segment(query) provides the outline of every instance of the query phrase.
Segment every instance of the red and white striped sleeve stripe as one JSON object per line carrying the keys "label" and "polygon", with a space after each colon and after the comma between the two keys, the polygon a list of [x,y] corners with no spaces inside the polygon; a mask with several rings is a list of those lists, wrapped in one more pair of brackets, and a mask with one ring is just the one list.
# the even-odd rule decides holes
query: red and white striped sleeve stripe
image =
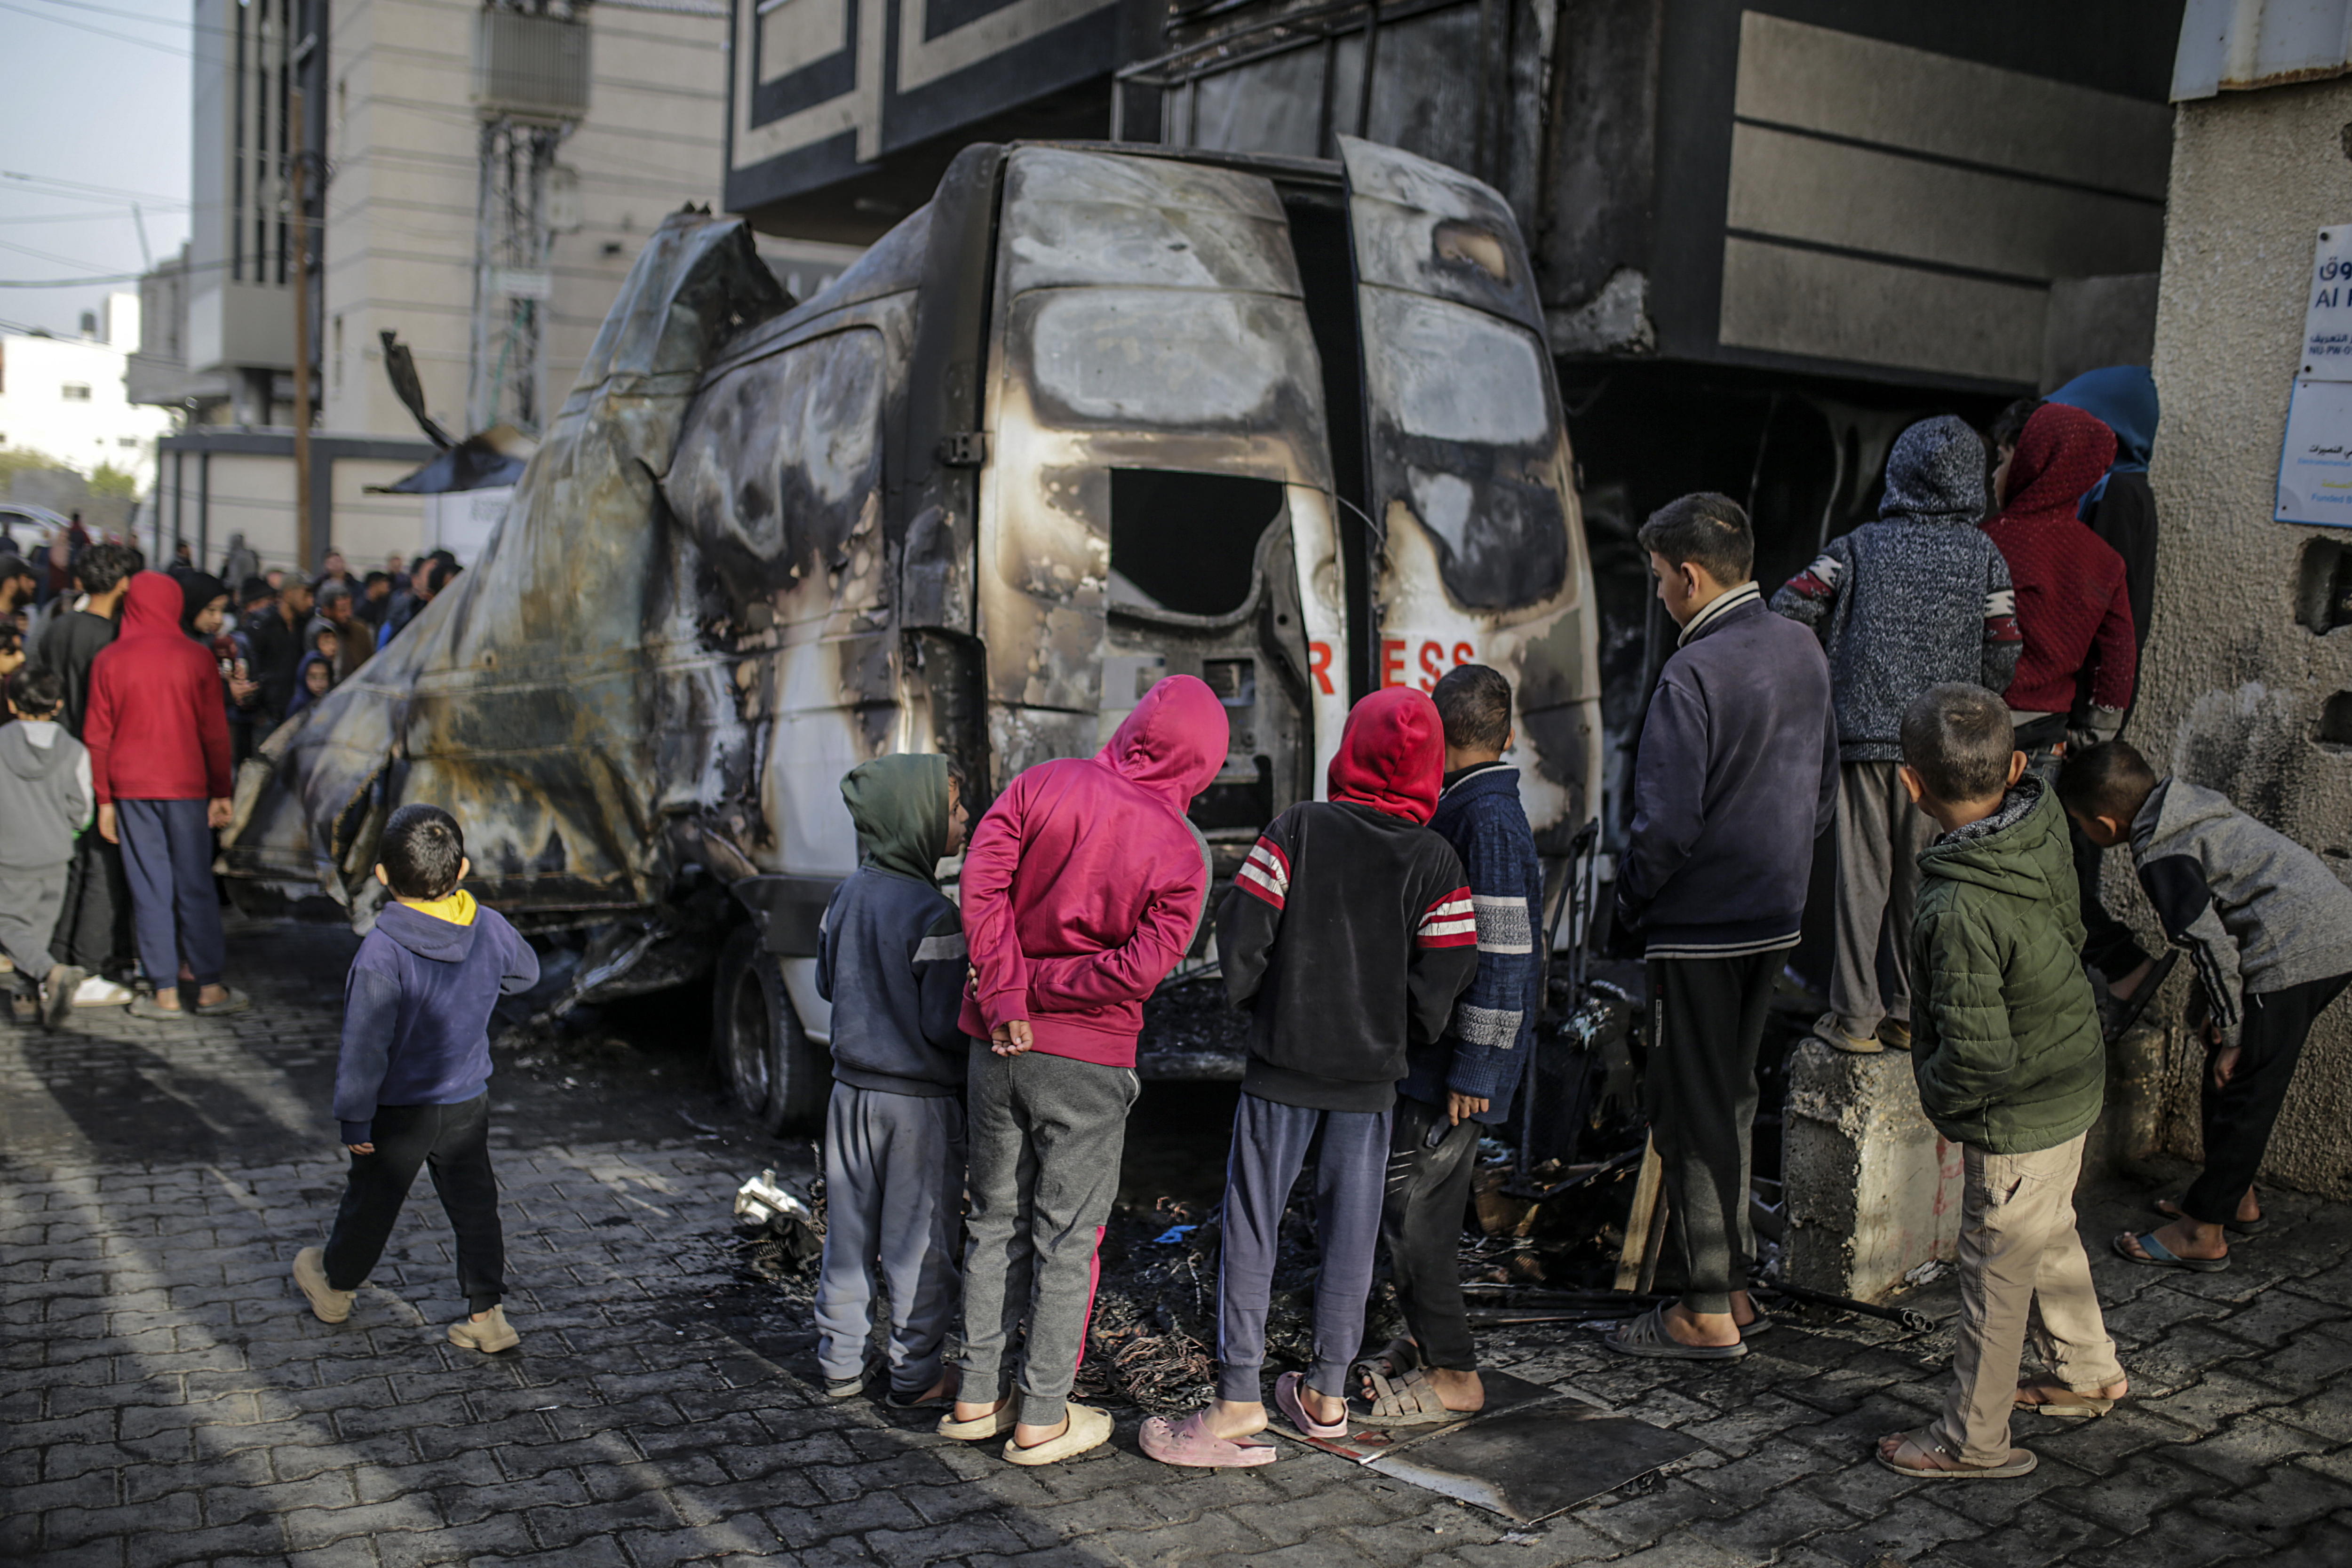
{"label": "red and white striped sleeve stripe", "polygon": [[1286,857],[1278,846],[1262,836],[1254,846],[1237,874],[1236,885],[1280,910],[1285,907],[1289,884],[1290,869]]}
{"label": "red and white striped sleeve stripe", "polygon": [[1469,887],[1460,887],[1431,905],[1423,916],[1416,931],[1416,944],[1423,947],[1475,946],[1477,939],[1475,906]]}

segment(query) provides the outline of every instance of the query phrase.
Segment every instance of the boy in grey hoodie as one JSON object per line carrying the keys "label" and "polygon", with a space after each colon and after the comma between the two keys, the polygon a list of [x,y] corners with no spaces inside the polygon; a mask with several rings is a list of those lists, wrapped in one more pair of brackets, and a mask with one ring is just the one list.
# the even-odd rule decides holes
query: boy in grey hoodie
{"label": "boy in grey hoodie", "polygon": [[2061,800],[2084,836],[2104,849],[2128,841],[2140,880],[2171,944],[2189,952],[2205,995],[2210,1063],[2200,1104],[2205,1169],[2177,1203],[2158,1203],[2174,1222],[2147,1234],[2126,1233],[2114,1240],[2117,1254],[2137,1264],[2211,1272],[2229,1267],[2225,1230],[2250,1236],[2264,1226],[2252,1187],[2310,1027],[2352,979],[2352,893],[2314,852],[2239,811],[2225,796],[2174,776],[2160,780],[2134,746],[2112,740],[2066,758],[2057,782]]}
{"label": "boy in grey hoodie", "polygon": [[85,973],[80,968],[55,962],[48,947],[64,900],[76,837],[92,820],[94,795],[89,753],[58,721],[63,706],[63,682],[56,674],[30,666],[17,668],[6,680],[6,701],[16,721],[0,727],[0,948],[38,989],[44,1022],[54,1029],[64,1022]]}
{"label": "boy in grey hoodie", "polygon": [[[1814,629],[1828,656],[1840,750],[1834,967],[1829,1012],[1814,1026],[1818,1037],[1844,1051],[1873,1054],[1887,1044],[1907,1048],[1911,1011],[1908,933],[1921,879],[1916,859],[1936,834],[1898,782],[1901,719],[1911,701],[1937,683],[1963,681],[2000,693],[2009,686],[2021,649],[2008,566],[1979,523],[1985,510],[1985,448],[1980,437],[1957,416],[1937,416],[1906,428],[1888,455],[1880,518],[1831,542],[1815,562],[1774,594],[1769,608]],[[1877,974],[1882,930],[1891,931],[1891,989],[1882,996]]]}
{"label": "boy in grey hoodie", "polygon": [[901,1409],[945,1402],[956,1393],[956,1378],[942,1371],[942,1342],[959,1304],[958,1236],[966,1164],[963,1088],[969,1044],[959,1019],[968,957],[959,909],[936,886],[936,862],[961,850],[966,823],[961,784],[943,755],[902,753],[865,763],[845,776],[841,788],[857,832],[861,865],[834,895],[819,928],[818,990],[833,1005],[834,1079],[825,1129],[826,1232],[814,1307],[820,1363],[830,1397],[847,1398],[865,1391],[876,1264],[889,1286],[888,1400]]}

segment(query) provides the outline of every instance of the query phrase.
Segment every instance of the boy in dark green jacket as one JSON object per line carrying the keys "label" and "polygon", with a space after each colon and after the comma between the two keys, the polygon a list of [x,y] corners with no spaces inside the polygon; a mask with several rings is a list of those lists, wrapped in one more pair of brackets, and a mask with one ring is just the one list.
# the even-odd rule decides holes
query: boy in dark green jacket
{"label": "boy in dark green jacket", "polygon": [[[1922,879],[1911,935],[1915,988],[1913,1067],[1924,1110],[1942,1134],[1963,1146],[1965,1178],[1958,1255],[1963,1310],[1956,1327],[1955,1386],[1939,1418],[1927,1429],[1882,1438],[1880,1462],[1906,1475],[1927,1479],[2021,1477],[2035,1468],[2035,1455],[2010,1446],[2010,1412],[2021,1404],[2053,1414],[2102,1414],[2128,1390],[2097,1302],[2073,1205],[2086,1131],[2101,1108],[2105,1059],[2095,1005],[2078,956],[2084,934],[2065,816],[2047,784],[2027,773],[2002,700],[1975,685],[1934,686],[1909,706],[1901,726],[1906,792],[1943,830],[1920,858]],[[2029,1331],[2049,1374],[2021,1387],[2016,1377]]]}

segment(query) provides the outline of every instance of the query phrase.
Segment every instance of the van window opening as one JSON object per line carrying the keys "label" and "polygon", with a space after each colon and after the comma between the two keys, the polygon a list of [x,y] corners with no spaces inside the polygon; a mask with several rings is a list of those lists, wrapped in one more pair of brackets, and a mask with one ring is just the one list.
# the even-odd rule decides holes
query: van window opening
{"label": "van window opening", "polygon": [[1111,600],[1116,606],[1202,616],[1221,616],[1241,611],[1250,599],[1259,543],[1286,506],[1283,487],[1275,480],[1227,475],[1117,468],[1111,471]]}

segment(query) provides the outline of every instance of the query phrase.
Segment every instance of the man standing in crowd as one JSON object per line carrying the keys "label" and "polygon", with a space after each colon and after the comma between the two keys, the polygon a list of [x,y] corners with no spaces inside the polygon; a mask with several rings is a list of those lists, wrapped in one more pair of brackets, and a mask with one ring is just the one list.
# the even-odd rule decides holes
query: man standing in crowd
{"label": "man standing in crowd", "polygon": [[1667,504],[1639,530],[1664,607],[1682,630],[1650,701],[1635,761],[1633,820],[1617,878],[1617,922],[1642,938],[1649,966],[1653,1042],[1643,1096],[1670,1204],[1664,1248],[1685,1284],[1682,1300],[1620,1324],[1604,1342],[1625,1354],[1714,1361],[1744,1356],[1743,1331],[1759,1322],[1744,1285],[1754,1256],[1749,1217],[1751,1125],[1759,1096],[1755,1069],[1774,979],[1800,934],[1816,838],[1832,825],[1839,784],[1839,743],[1825,658],[1811,632],[1768,609],[1752,580],[1753,540],[1745,511],[1727,496],[1701,492]]}
{"label": "man standing in crowd", "polygon": [[373,650],[373,630],[355,616],[352,590],[347,582],[329,580],[319,590],[315,612],[303,630],[303,645],[306,650],[316,647],[318,632],[330,629],[337,634],[337,654],[333,668],[333,680],[338,684],[350,678],[371,656]]}
{"label": "man standing in crowd", "polygon": [[[73,856],[52,951],[66,963],[85,973],[74,1000],[79,1005],[118,1005],[131,1001],[131,991],[120,982],[131,973],[130,906],[120,848],[99,835],[93,825],[79,835]],[[62,725],[77,741],[83,739],[92,669],[100,652],[116,639],[122,602],[131,580],[144,565],[139,552],[126,545],[101,542],[83,553],[74,573],[85,596],[79,607],[56,616],[45,626],[32,661],[58,677],[63,685]]]}
{"label": "man standing in crowd", "polygon": [[[1815,562],[1775,594],[1770,608],[1815,630],[1828,658],[1841,747],[1834,963],[1830,1011],[1815,1025],[1816,1035],[1836,1048],[1860,1054],[1908,1047],[1911,1002],[1908,932],[1920,875],[1916,858],[1933,837],[1932,821],[1911,802],[1899,779],[1901,718],[1913,699],[1934,685],[1959,680],[2002,693],[2013,676],[2021,647],[2008,566],[1979,524],[1985,507],[1984,445],[1965,421],[1943,415],[1912,426],[1897,438],[1888,459],[1879,520],[1832,540]],[[1883,931],[1891,933],[1891,989],[1882,995],[1878,977]]]}
{"label": "man standing in crowd", "polygon": [[192,973],[199,1016],[242,1012],[249,1003],[224,984],[225,940],[212,870],[214,830],[228,826],[231,813],[230,744],[221,703],[221,681],[211,653],[182,629],[184,593],[167,574],[142,572],[130,580],[121,635],[95,661],[84,740],[90,755],[100,835],[121,847],[131,894],[140,965],[155,994],[134,998],[132,1011],[142,1017],[178,1017],[184,1012],[180,967],[183,954]]}
{"label": "man standing in crowd", "polygon": [[275,604],[249,621],[247,631],[253,661],[252,676],[260,687],[257,742],[264,740],[286,716],[296,692],[300,665],[309,650],[305,631],[313,605],[309,584],[299,577],[288,576],[278,589]]}

